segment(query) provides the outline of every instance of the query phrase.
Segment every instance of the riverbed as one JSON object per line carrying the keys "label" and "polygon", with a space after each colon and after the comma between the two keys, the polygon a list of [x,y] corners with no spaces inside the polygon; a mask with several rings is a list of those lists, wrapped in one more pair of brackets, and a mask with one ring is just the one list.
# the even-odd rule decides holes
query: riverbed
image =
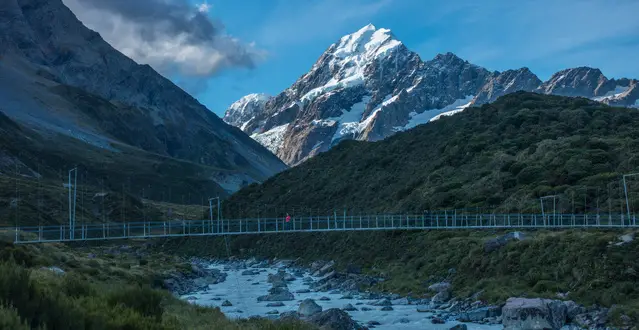
{"label": "riverbed", "polygon": [[[247,269],[234,269],[223,263],[211,263],[207,267],[211,269],[219,269],[227,274],[226,281],[217,284],[209,285],[208,289],[182,296],[181,298],[202,306],[220,307],[221,311],[229,318],[234,319],[256,316],[275,318],[283,312],[297,311],[302,300],[311,298],[325,310],[332,308],[342,308],[350,304],[358,310],[347,311],[354,320],[365,326],[372,320],[380,323],[374,327],[380,329],[448,329],[460,322],[454,321],[448,321],[443,324],[433,324],[431,320],[434,314],[429,312],[417,312],[417,305],[408,305],[405,300],[396,300],[392,307],[393,311],[381,311],[382,307],[372,305],[377,300],[366,300],[355,297],[346,300],[343,292],[314,292],[309,286],[311,277],[315,282],[319,279],[305,272],[303,277],[297,277],[293,280],[288,282],[289,291],[294,294],[294,301],[282,301],[283,306],[275,307],[267,307],[268,301],[259,302],[256,298],[267,294],[272,285],[266,281],[269,274],[275,274],[284,267],[269,266],[249,268],[260,272],[252,275],[241,275]],[[465,323],[469,329],[484,330],[502,329],[502,325],[492,325]],[[229,301],[233,306],[222,306],[224,301]]]}

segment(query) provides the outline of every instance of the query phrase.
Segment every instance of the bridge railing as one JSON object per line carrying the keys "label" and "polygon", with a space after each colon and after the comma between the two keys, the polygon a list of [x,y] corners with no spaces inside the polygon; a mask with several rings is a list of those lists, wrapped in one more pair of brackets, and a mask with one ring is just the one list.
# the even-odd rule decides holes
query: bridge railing
{"label": "bridge railing", "polygon": [[502,214],[457,214],[449,212],[439,212],[415,215],[382,214],[378,215],[343,215],[336,214],[323,216],[301,217],[292,217],[288,223],[285,218],[264,218],[205,220],[184,220],[82,224],[72,228],[66,225],[8,227],[0,228],[0,234],[13,237],[15,243],[61,242],[137,238],[251,234],[264,233],[375,230],[474,229],[497,228],[591,228],[614,228],[637,227],[636,216],[627,217],[623,214]]}

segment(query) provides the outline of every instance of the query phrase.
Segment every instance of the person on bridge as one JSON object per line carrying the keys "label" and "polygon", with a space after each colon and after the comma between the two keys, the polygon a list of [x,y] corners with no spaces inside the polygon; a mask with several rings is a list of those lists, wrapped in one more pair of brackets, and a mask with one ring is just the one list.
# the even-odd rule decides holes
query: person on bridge
{"label": "person on bridge", "polygon": [[285,228],[286,230],[290,229],[290,222],[291,218],[289,214],[287,213],[285,220],[286,221]]}

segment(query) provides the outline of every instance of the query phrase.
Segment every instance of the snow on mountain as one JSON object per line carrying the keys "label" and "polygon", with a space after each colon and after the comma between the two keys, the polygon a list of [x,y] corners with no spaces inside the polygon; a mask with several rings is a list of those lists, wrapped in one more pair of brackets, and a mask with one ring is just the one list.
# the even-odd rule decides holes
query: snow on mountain
{"label": "snow on mountain", "polygon": [[239,126],[243,131],[245,129],[251,119],[255,118],[256,114],[260,112],[265,104],[271,98],[267,94],[248,94],[232,104],[225,113],[223,120],[227,123],[235,126]]}
{"label": "snow on mountain", "polygon": [[638,81],[626,79],[609,80],[597,69],[583,67],[563,70],[544,83],[527,68],[497,72],[492,72],[468,62],[451,53],[440,54],[425,62],[394,36],[390,30],[370,24],[351,34],[342,37],[325,51],[308,71],[287,89],[273,97],[249,95],[236,102],[227,111],[223,120],[240,128],[269,149],[289,165],[295,165],[347,139],[374,141],[382,139],[404,130],[462,111],[468,107],[492,102],[502,95],[522,90],[570,96],[585,96],[613,105],[631,106],[639,97]]}

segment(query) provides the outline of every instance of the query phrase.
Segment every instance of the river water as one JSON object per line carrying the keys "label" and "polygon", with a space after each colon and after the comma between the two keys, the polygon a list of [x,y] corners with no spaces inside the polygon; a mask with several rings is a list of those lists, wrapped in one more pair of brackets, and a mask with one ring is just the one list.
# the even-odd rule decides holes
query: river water
{"label": "river water", "polygon": [[[459,323],[455,321],[449,321],[444,324],[432,324],[430,319],[431,313],[417,312],[417,305],[393,305],[393,311],[380,311],[381,307],[371,305],[375,300],[342,299],[343,293],[314,292],[302,293],[296,293],[296,291],[310,288],[300,277],[288,283],[288,288],[296,299],[292,301],[283,301],[284,306],[278,307],[267,307],[268,302],[258,302],[256,298],[267,294],[272,285],[266,281],[268,274],[276,274],[279,268],[250,268],[263,271],[255,275],[240,275],[244,270],[228,269],[225,264],[209,264],[208,268],[216,268],[227,273],[227,277],[224,282],[212,285],[206,290],[182,296],[181,298],[202,306],[219,306],[222,312],[231,319],[246,318],[251,316],[276,317],[277,314],[266,314],[275,310],[279,313],[290,311],[297,311],[301,301],[308,298],[314,299],[324,310],[331,308],[342,308],[348,304],[353,305],[358,311],[348,311],[352,318],[360,324],[365,325],[370,321],[376,321],[381,323],[374,328],[379,329],[447,329]],[[502,325],[488,325],[465,323],[469,329],[485,330],[502,329]],[[233,306],[221,306],[225,300],[231,302]],[[361,311],[361,307],[369,307],[371,311]],[[326,296],[331,300],[325,301],[319,299]],[[312,277],[307,272],[304,277]]]}

